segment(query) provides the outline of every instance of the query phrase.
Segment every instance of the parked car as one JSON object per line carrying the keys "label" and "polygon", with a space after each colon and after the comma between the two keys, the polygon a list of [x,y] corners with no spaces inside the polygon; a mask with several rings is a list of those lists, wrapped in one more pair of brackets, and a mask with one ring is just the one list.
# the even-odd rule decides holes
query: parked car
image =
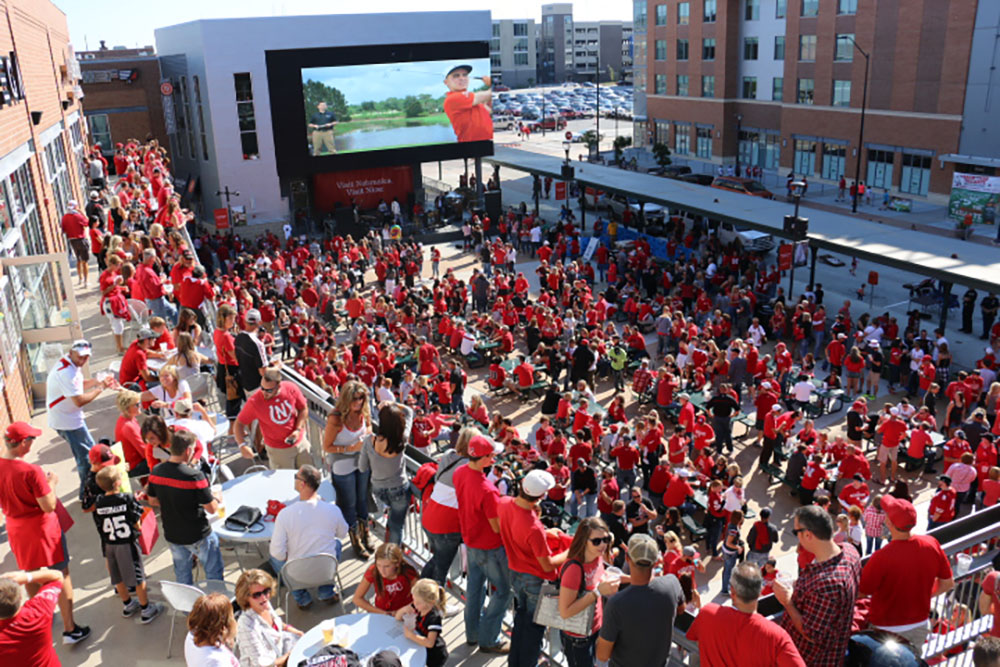
{"label": "parked car", "polygon": [[497,116],[496,114],[493,118],[493,127],[494,131],[503,130],[514,130],[518,121],[513,115],[503,115]]}
{"label": "parked car", "polygon": [[768,199],[774,199],[774,195],[761,184],[751,179],[725,176],[723,177],[715,177],[711,184],[712,187],[733,192],[738,192]]}
{"label": "parked car", "polygon": [[641,206],[638,200],[616,193],[608,193],[588,187],[585,191],[585,200],[589,208],[604,209],[619,216],[623,215],[626,205],[631,209],[634,219],[638,219],[641,209],[645,217],[647,224],[664,224],[666,213],[664,208],[657,204],[648,202]]}
{"label": "parked car", "polygon": [[555,116],[548,116],[530,125],[532,132],[536,132],[542,129],[549,130],[563,130],[566,126],[566,121],[564,118]]}
{"label": "parked car", "polygon": [[715,178],[715,177],[709,174],[704,174],[688,173],[676,177],[678,180],[689,183],[706,186],[711,186]]}
{"label": "parked car", "polygon": [[737,241],[745,251],[767,254],[777,245],[772,235],[748,228],[735,226],[730,222],[720,222],[717,231],[720,241],[725,245]]}
{"label": "parked car", "polygon": [[498,92],[510,91],[510,87],[506,86],[502,84],[496,84],[492,86],[493,91]]}
{"label": "parked car", "polygon": [[681,176],[691,173],[691,167],[684,165],[669,165],[662,167],[649,168],[646,172],[654,175],[677,179]]}

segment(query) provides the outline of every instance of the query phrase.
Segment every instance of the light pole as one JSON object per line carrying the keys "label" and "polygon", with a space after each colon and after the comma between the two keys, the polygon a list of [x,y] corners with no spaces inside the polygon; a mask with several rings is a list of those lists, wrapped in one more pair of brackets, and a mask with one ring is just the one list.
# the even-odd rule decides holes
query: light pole
{"label": "light pole", "polygon": [[858,145],[857,144],[856,166],[854,194],[852,200],[852,212],[857,212],[858,199],[859,193],[859,185],[861,181],[861,161],[862,157],[864,129],[866,106],[869,67],[870,61],[869,54],[862,49],[852,37],[844,35],[840,39],[846,39],[851,41],[853,45],[865,58],[865,70],[863,90],[863,98],[861,112]]}
{"label": "light pole", "polygon": [[600,156],[600,76],[600,43],[598,39],[598,45],[596,57],[596,69],[595,73],[596,85],[596,106],[595,110],[596,128],[596,137],[597,157]]}
{"label": "light pole", "polygon": [[[800,201],[806,187],[806,183],[798,179],[791,184],[791,189],[795,207],[794,210],[794,217],[797,223],[799,217],[799,211]],[[792,245],[792,263],[789,272],[789,284],[787,298],[793,300],[793,291],[795,266],[795,247],[798,241],[793,236]]]}
{"label": "light pole", "polygon": [[[737,147],[735,167],[735,174],[737,178],[740,177],[740,144],[741,124],[743,117],[743,113],[736,113],[737,127]],[[797,217],[797,210],[796,215]]]}
{"label": "light pole", "polygon": [[233,226],[230,202],[230,197],[239,197],[240,193],[237,191],[230,191],[227,185],[223,190],[217,190],[216,196],[224,196],[226,200],[227,218],[229,225],[231,231]]}

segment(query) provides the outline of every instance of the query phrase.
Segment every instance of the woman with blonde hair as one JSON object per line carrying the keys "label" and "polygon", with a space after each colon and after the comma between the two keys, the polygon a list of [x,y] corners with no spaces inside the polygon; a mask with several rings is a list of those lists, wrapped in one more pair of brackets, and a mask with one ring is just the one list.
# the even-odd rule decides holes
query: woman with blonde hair
{"label": "woman with blonde hair", "polygon": [[108,229],[113,234],[117,230],[121,230],[122,226],[128,215],[127,211],[122,207],[120,197],[114,194],[110,199],[108,215]]}
{"label": "woman with blonde hair", "polygon": [[177,333],[176,340],[177,344],[176,353],[168,362],[176,366],[180,380],[186,380],[199,372],[201,366],[210,362],[209,358],[197,351],[192,335],[185,332]]}
{"label": "woman with blonde hair", "polygon": [[411,592],[413,600],[410,605],[397,611],[395,615],[396,619],[402,621],[408,616],[414,616],[413,627],[404,622],[404,637],[427,649],[426,667],[442,667],[447,663],[448,651],[443,636],[443,616],[445,612],[446,596],[443,586],[434,580],[423,578],[412,585]]}
{"label": "woman with blonde hair", "polygon": [[163,410],[166,418],[173,418],[173,406],[179,401],[183,399],[191,400],[191,391],[187,382],[179,378],[177,366],[168,364],[159,370],[159,385],[142,392],[140,396],[143,403],[151,402],[150,407],[155,410]]}
{"label": "woman with blonde hair", "polygon": [[185,639],[184,653],[187,667],[209,667],[230,666],[240,664],[231,649],[237,634],[237,625],[229,597],[222,593],[214,592],[197,599],[187,619],[188,634]]}
{"label": "woman with blonde hair", "polygon": [[131,476],[149,475],[150,470],[145,458],[146,450],[141,433],[141,426],[138,419],[140,412],[141,397],[140,393],[126,389],[122,389],[117,393],[116,404],[120,413],[114,429],[114,437],[116,442],[121,442],[124,456]]}
{"label": "woman with blonde hair", "polygon": [[332,481],[336,494],[336,502],[350,528],[350,539],[356,557],[363,560],[368,558],[372,549],[368,532],[368,476],[359,470],[359,456],[365,439],[372,435],[372,423],[369,400],[369,391],[360,381],[352,380],[342,386],[335,406],[327,418],[322,444],[332,476]]}
{"label": "woman with blonde hair", "polygon": [[236,601],[242,611],[237,625],[236,642],[239,650],[241,667],[259,667],[285,664],[296,641],[303,635],[301,631],[282,621],[270,603],[270,598],[276,594],[276,583],[270,574],[260,569],[251,569],[243,572],[236,584]]}

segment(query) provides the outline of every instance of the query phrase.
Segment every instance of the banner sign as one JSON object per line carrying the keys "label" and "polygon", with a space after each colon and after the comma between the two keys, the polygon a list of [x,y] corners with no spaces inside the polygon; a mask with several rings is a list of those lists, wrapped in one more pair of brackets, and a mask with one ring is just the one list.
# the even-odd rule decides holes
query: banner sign
{"label": "banner sign", "polygon": [[362,209],[375,209],[383,198],[388,205],[396,197],[405,209],[413,184],[412,169],[408,166],[391,167],[321,173],[313,175],[313,201],[318,209],[324,211],[333,211],[337,205],[350,206],[353,201]]}
{"label": "banner sign", "polygon": [[1000,177],[961,173],[954,173],[949,204],[949,216],[956,220],[962,220],[967,213],[971,213],[973,222],[992,224],[996,222],[998,209],[1000,209]]}
{"label": "banner sign", "polygon": [[789,243],[782,243],[778,248],[778,266],[779,270],[784,271],[791,269],[793,264],[794,245]]}
{"label": "banner sign", "polygon": [[562,181],[555,182],[555,200],[566,200],[566,183]]}
{"label": "banner sign", "polygon": [[214,219],[217,230],[229,229],[229,223],[228,208],[216,208],[214,211]]}

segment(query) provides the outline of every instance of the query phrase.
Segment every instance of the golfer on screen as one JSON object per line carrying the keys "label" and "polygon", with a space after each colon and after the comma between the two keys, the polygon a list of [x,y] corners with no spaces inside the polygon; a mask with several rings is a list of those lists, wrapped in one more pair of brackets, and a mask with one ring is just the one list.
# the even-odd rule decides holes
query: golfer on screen
{"label": "golfer on screen", "polygon": [[458,65],[449,70],[445,77],[444,82],[448,89],[443,106],[459,142],[491,140],[493,135],[491,101],[492,103],[491,80],[490,76],[480,77],[487,87],[486,91],[473,92],[469,91],[469,75],[472,69],[471,65]]}
{"label": "golfer on screen", "polygon": [[312,141],[312,155],[316,156],[322,153],[325,146],[329,153],[336,153],[333,128],[336,123],[336,118],[334,114],[327,110],[327,104],[321,101],[317,105],[317,112],[311,115],[308,126],[312,131],[311,139]]}

